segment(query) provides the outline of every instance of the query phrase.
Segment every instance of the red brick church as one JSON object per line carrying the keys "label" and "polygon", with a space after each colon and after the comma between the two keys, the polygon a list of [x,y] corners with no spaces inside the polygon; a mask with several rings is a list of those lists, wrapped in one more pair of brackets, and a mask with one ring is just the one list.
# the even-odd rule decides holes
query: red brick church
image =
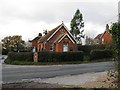
{"label": "red brick church", "polygon": [[62,21],[62,24],[61,24],[55,28],[51,30],[48,32],[47,31],[43,37],[41,34],[40,34],[32,40],[31,39],[32,47],[36,48],[37,51],[50,51],[61,52],[76,51],[76,42],[74,38],[68,29],[64,24]]}

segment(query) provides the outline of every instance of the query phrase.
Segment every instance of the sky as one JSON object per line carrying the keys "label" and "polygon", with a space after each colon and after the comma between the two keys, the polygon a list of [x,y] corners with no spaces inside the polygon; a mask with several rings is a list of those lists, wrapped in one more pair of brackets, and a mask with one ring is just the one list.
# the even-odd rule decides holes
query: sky
{"label": "sky", "polygon": [[93,38],[98,34],[104,32],[106,24],[108,24],[110,25],[118,20],[118,16],[117,18],[118,12],[118,1],[120,0],[0,0],[0,39],[1,41],[4,37],[12,35],[21,35],[23,40],[27,41],[30,40],[31,40],[39,34],[37,33],[43,33],[43,30],[50,30],[61,24],[63,20],[64,23],[70,31],[70,24],[71,20],[77,9],[79,9],[83,16],[84,24],[85,22],[84,33],[85,35],[90,37]]}

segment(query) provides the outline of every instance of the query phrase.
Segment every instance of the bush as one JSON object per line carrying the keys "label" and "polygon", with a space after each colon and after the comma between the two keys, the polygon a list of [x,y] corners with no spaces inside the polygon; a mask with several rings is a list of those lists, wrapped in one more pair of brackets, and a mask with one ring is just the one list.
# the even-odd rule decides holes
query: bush
{"label": "bush", "polygon": [[39,52],[38,57],[38,61],[41,62],[55,62],[68,61],[81,61],[79,60],[83,61],[83,52],[81,51],[79,52]]}
{"label": "bush", "polygon": [[104,49],[108,46],[102,44],[100,45],[85,45],[83,46],[78,44],[77,47],[78,47],[78,51],[82,51],[86,54],[84,55],[90,55],[91,50],[98,49]]}
{"label": "bush", "polygon": [[33,61],[33,53],[31,52],[9,52],[8,55],[8,60],[12,62],[13,61]]}
{"label": "bush", "polygon": [[[57,62],[72,61],[83,61],[84,56],[82,51],[78,51],[80,52],[39,52],[38,55],[38,62]],[[8,52],[8,57],[7,62],[9,62],[22,61],[22,62],[25,61],[31,61],[32,63],[33,59],[33,53],[31,52],[10,52],[9,54]]]}
{"label": "bush", "polygon": [[2,55],[7,55],[9,51],[6,49],[2,49]]}
{"label": "bush", "polygon": [[96,50],[92,50],[90,53],[90,60],[94,60],[101,59],[113,58],[114,52],[112,50],[108,50],[104,49],[103,50],[95,49]]}

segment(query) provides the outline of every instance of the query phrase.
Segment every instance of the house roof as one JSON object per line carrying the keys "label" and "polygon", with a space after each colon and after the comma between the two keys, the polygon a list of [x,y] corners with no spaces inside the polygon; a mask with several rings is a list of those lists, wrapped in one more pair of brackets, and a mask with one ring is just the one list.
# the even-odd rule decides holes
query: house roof
{"label": "house roof", "polygon": [[66,36],[74,43],[76,42],[67,34],[66,34],[62,36],[63,37],[59,39],[58,42],[58,43],[62,41]]}
{"label": "house roof", "polygon": [[56,39],[54,42],[55,43],[59,41],[64,35],[65,34],[60,34]]}
{"label": "house roof", "polygon": [[103,33],[99,34],[93,39],[100,39]]}
{"label": "house roof", "polygon": [[112,35],[109,31],[109,26],[110,25],[106,24],[106,28],[104,32],[101,36],[101,39],[103,37],[105,33],[107,33],[111,35],[112,37]]}
{"label": "house roof", "polygon": [[40,39],[42,37],[36,36],[38,37],[36,37],[31,41],[36,41]]}
{"label": "house roof", "polygon": [[105,33],[107,33],[112,36],[112,34],[108,31],[103,31],[105,32],[101,35],[101,39],[103,37]]}
{"label": "house roof", "polygon": [[36,37],[32,40],[28,40],[30,41],[28,42],[37,41],[42,37],[38,36]]}
{"label": "house roof", "polygon": [[[39,42],[44,42],[50,40],[50,38],[52,38],[57,31],[62,27],[64,27],[70,35],[70,37],[74,40],[72,41],[76,42],[71,34],[63,23],[61,24],[55,28],[50,31],[48,32],[50,33],[48,33],[39,39]],[[63,36],[61,33],[55,41],[56,42]]]}
{"label": "house roof", "polygon": [[38,40],[41,42],[47,41],[47,40],[58,28],[62,25],[60,25],[50,31],[45,35]]}

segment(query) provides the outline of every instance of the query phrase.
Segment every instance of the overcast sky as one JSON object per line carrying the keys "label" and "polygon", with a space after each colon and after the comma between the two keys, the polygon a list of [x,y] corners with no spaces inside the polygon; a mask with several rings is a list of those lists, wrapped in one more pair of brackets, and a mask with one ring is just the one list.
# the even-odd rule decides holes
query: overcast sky
{"label": "overcast sky", "polygon": [[12,35],[22,35],[23,40],[27,40],[25,41],[32,39],[37,36],[40,32],[42,33],[44,29],[50,30],[61,24],[62,22],[63,21],[66,26],[70,29],[70,21],[78,8],[83,15],[83,17],[85,24],[85,28],[84,26],[85,31],[84,33],[88,36],[92,37],[93,38],[98,34],[103,32],[105,30],[105,26],[108,22],[109,25],[111,25],[111,23],[116,22],[118,18],[117,19],[118,11],[118,1],[120,0],[107,0],[102,1],[96,0],[68,0],[64,1],[60,0],[54,1],[48,0],[0,0],[0,40],[7,36]]}

